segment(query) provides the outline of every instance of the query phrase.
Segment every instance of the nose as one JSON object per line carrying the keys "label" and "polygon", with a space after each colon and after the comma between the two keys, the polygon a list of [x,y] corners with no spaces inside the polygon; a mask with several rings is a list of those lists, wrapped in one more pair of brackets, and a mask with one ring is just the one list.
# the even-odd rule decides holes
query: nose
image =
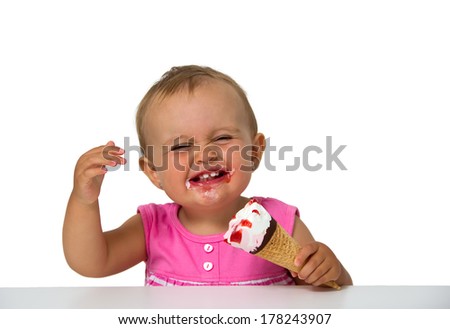
{"label": "nose", "polygon": [[219,146],[211,144],[210,144],[203,146],[199,146],[194,152],[194,164],[199,165],[204,164],[202,165],[206,167],[219,161],[222,161],[223,157],[222,150]]}

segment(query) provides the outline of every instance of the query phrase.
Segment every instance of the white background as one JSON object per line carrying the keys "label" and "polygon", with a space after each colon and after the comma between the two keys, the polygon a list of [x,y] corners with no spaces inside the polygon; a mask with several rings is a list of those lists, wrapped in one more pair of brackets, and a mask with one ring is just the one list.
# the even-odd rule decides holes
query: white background
{"label": "white background", "polygon": [[[144,283],[144,264],[112,277],[100,279],[82,278],[67,266],[62,252],[61,233],[66,203],[71,190],[74,165],[80,155],[89,149],[113,140],[122,147],[127,136],[133,146],[138,144],[134,123],[136,107],[148,88],[171,66],[188,64],[208,65],[232,76],[247,92],[262,130],[278,148],[291,145],[294,149],[283,161],[272,151],[270,161],[278,170],[270,171],[261,166],[245,194],[272,196],[298,206],[302,217],[316,238],[330,246],[349,270],[357,285],[450,285],[449,242],[450,131],[447,113],[450,109],[450,8],[446,1],[206,1],[0,1],[0,133],[3,157],[0,162],[0,286],[138,286]],[[154,187],[137,168],[137,152],[130,152],[130,171],[119,170],[108,174],[102,190],[101,206],[104,229],[112,229],[134,214],[138,205],[150,202],[167,202],[166,196]],[[339,157],[348,169],[285,171],[308,145],[316,145],[325,150],[326,136],[333,136],[333,149],[347,145]],[[311,164],[324,163],[323,153],[310,158]]]}

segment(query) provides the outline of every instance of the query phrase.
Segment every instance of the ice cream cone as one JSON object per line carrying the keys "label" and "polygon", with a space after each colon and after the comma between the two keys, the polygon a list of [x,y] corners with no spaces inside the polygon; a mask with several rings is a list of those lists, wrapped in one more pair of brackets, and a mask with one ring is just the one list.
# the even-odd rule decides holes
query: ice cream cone
{"label": "ice cream cone", "polygon": [[[301,270],[294,263],[295,258],[301,248],[298,242],[286,232],[286,230],[276,222],[276,221],[255,199],[251,199],[244,208],[237,213],[229,223],[229,229],[224,236],[226,242],[235,247],[260,257],[268,261],[297,273]],[[339,290],[340,286],[333,281],[331,281],[324,284],[328,286]]]}
{"label": "ice cream cone", "polygon": [[[251,254],[253,254],[275,264],[294,272],[299,272],[300,270],[294,263],[295,258],[301,248],[298,242],[292,237],[276,222],[276,227],[272,235],[265,245]],[[324,283],[324,285],[340,290],[342,288],[333,281]],[[276,221],[273,218],[272,221]]]}

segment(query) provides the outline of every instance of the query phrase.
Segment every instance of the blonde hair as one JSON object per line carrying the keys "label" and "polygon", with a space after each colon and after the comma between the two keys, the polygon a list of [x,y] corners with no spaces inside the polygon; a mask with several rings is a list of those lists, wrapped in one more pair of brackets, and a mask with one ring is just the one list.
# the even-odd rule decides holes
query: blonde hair
{"label": "blonde hair", "polygon": [[193,65],[183,66],[173,67],[162,76],[160,80],[155,83],[149,90],[139,104],[136,116],[136,124],[137,132],[141,148],[145,154],[147,145],[145,141],[144,126],[144,119],[148,109],[157,100],[162,101],[165,97],[170,96],[187,87],[190,94],[203,82],[208,79],[225,82],[235,90],[241,99],[248,114],[252,136],[256,135],[258,130],[256,118],[252,108],[248,100],[245,92],[232,78],[227,75],[208,67]]}

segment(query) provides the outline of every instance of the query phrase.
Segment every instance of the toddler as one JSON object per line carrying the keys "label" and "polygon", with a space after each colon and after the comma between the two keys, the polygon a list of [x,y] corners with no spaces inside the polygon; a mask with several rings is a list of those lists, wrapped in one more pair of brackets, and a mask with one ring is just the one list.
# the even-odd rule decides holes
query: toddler
{"label": "toddler", "polygon": [[265,136],[258,131],[256,118],[244,92],[238,84],[227,75],[207,67],[193,66],[173,67],[151,87],[139,105],[136,117],[136,125],[143,154],[139,161],[141,169],[154,185],[165,192],[173,202],[165,204],[148,204],[138,207],[137,212],[115,230],[103,232],[101,224],[98,199],[102,182],[107,172],[106,166],[117,166],[125,163],[124,151],[112,142],[92,149],[81,156],[75,168],[73,190],[68,201],[63,230],[63,245],[66,259],[71,268],[83,276],[102,277],[123,271],[141,262],[146,262],[145,285],[236,285],[309,284],[317,286],[333,280],[342,285],[352,284],[352,278],[328,246],[315,240],[300,218],[298,209],[274,198],[253,196],[302,247],[294,261],[301,270],[295,273],[224,243],[224,236],[231,218],[251,199],[242,195],[261,160],[265,145]]}

